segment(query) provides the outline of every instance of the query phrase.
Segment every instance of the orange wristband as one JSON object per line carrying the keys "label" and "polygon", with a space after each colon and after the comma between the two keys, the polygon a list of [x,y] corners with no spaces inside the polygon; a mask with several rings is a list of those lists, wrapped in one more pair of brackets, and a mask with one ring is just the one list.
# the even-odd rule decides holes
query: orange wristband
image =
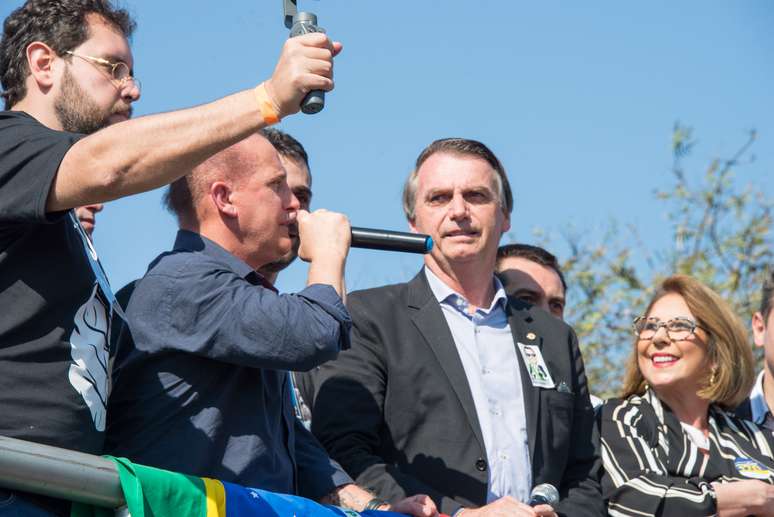
{"label": "orange wristband", "polygon": [[277,124],[280,120],[277,109],[266,91],[264,83],[260,83],[254,90],[260,111],[264,122],[268,125]]}

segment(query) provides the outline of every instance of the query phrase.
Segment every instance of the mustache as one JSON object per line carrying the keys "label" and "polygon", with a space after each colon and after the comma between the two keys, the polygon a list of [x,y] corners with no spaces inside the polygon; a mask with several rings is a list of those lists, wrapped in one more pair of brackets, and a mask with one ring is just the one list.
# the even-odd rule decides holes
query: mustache
{"label": "mustache", "polygon": [[133,107],[130,105],[122,105],[118,106],[112,110],[111,115],[116,114],[120,115],[124,115],[128,118],[131,118],[133,114]]}

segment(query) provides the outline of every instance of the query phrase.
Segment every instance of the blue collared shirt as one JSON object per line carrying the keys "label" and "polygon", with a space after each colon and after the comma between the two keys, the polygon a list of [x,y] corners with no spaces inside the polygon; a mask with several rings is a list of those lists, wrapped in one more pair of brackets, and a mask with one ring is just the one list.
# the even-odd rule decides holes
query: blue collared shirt
{"label": "blue collared shirt", "polygon": [[109,402],[107,452],[144,464],[195,475],[211,477],[283,493],[293,493],[316,499],[351,481],[294,416],[287,370],[307,370],[338,355],[339,350],[349,346],[350,316],[332,286],[312,285],[297,294],[280,295],[245,263],[202,235],[180,230],[173,250],[159,256],[136,286],[126,311],[132,339],[120,338],[114,369],[115,386]]}
{"label": "blue collared shirt", "polygon": [[762,370],[759,374],[753,387],[750,397],[750,404],[753,422],[774,431],[774,418],[766,401],[764,390],[764,371]]}
{"label": "blue collared shirt", "polygon": [[493,276],[495,295],[489,308],[479,308],[471,315],[468,301],[440,280],[429,268],[425,267],[425,273],[431,290],[438,301],[455,342],[466,375],[484,440],[489,469],[487,501],[491,502],[504,496],[509,495],[523,502],[528,500],[532,482],[531,466],[520,372],[516,349],[505,309],[507,297],[499,280]]}

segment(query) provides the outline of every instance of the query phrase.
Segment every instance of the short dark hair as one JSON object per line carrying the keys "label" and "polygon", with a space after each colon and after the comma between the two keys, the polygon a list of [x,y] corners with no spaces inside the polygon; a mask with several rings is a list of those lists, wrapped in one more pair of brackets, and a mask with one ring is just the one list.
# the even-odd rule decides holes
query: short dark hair
{"label": "short dark hair", "polygon": [[512,211],[513,205],[513,197],[507,175],[501,163],[494,153],[484,144],[475,140],[459,138],[447,138],[434,141],[421,152],[416,161],[415,168],[405,182],[403,192],[403,206],[405,215],[409,221],[414,221],[418,172],[422,164],[433,155],[439,153],[447,153],[480,158],[489,163],[496,173],[495,180],[501,206],[509,215]]}
{"label": "short dark hair", "polygon": [[514,243],[500,246],[497,251],[497,255],[496,264],[498,269],[502,259],[514,257],[522,258],[552,269],[558,274],[565,293],[567,292],[567,285],[562,271],[556,256],[541,247],[522,243]]}
{"label": "short dark hair", "polygon": [[260,130],[261,135],[265,137],[273,146],[281,156],[285,157],[304,164],[310,170],[308,154],[301,143],[289,134],[276,128],[265,128]]}
{"label": "short dark hair", "polygon": [[5,100],[5,108],[9,109],[27,95],[25,81],[30,72],[25,51],[32,42],[39,41],[48,45],[60,56],[82,44],[89,37],[87,15],[96,14],[120,31],[128,40],[137,25],[126,10],[114,8],[109,0],[27,0],[24,5],[13,11],[6,19],[3,26],[3,35],[0,44],[0,79],[3,89],[2,96]]}
{"label": "short dark hair", "polygon": [[179,220],[177,221],[182,224],[185,218],[192,216],[194,212],[194,202],[189,183],[188,175],[185,175],[169,184],[162,197],[162,205]]}
{"label": "short dark hair", "polygon": [[767,268],[767,269],[761,291],[761,297],[760,312],[763,317],[764,321],[767,321],[772,308],[772,303],[774,300],[774,266]]}

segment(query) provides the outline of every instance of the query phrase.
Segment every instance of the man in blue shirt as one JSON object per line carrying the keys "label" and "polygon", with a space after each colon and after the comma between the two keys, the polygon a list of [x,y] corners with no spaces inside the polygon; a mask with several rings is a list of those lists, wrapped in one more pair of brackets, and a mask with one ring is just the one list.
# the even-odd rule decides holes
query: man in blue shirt
{"label": "man in blue shirt", "polygon": [[[72,209],[116,199],[168,184],[211,155],[254,132],[296,112],[309,89],[332,90],[332,58],[342,47],[318,32],[288,39],[272,76],[257,86],[196,107],[129,120],[141,92],[129,39],[136,25],[127,11],[114,7],[109,0],[14,0],[18,7],[3,21],[0,42],[0,95],[6,111],[0,111],[0,409],[0,435],[95,454],[103,451],[107,398],[110,387],[111,316],[122,314],[88,235],[89,223],[80,224]],[[69,503],[0,487],[0,515],[40,512],[70,515]]]}
{"label": "man in blue shirt", "polygon": [[[257,133],[210,158],[169,188],[168,204],[178,218],[180,229],[173,249],[157,257],[136,286],[126,311],[132,339],[120,339],[114,366],[115,385],[109,404],[107,448],[111,454],[127,457],[136,462],[194,475],[206,476],[283,493],[294,494],[359,510],[375,506],[389,508],[368,492],[357,487],[293,415],[288,370],[306,370],[333,358],[349,345],[350,318],[343,304],[343,272],[350,241],[350,226],[344,215],[321,210],[311,214],[301,209],[286,180],[286,173],[273,146]],[[307,288],[296,294],[280,295],[256,270],[291,251],[293,225],[297,225],[301,241],[299,257],[310,262]],[[435,509],[430,499],[420,495],[397,503],[396,510],[417,515],[434,515]]]}
{"label": "man in blue shirt", "polygon": [[[261,131],[262,135],[273,145],[287,174],[287,182],[294,195],[298,200],[302,210],[309,211],[313,195],[312,190],[312,177],[310,169],[308,154],[301,143],[288,133],[274,128],[268,128]],[[291,378],[294,390],[296,414],[302,421],[308,430],[311,424],[310,396],[313,392],[312,376],[314,370],[307,372],[291,372]],[[297,257],[300,241],[296,227],[291,227],[292,247],[288,253],[277,260],[261,267],[258,272],[271,283],[275,284],[279,273],[293,263]]]}

